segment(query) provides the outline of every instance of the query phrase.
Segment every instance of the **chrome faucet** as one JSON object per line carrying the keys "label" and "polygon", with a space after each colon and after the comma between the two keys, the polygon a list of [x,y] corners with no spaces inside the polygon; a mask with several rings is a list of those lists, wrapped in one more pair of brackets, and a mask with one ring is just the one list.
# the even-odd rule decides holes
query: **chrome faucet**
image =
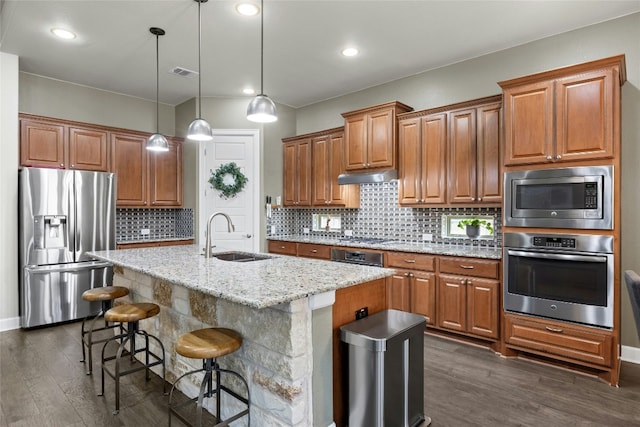
{"label": "chrome faucet", "polygon": [[230,233],[236,230],[232,222],[230,217],[226,214],[222,212],[214,212],[209,218],[207,222],[206,235],[205,251],[204,255],[206,259],[212,257],[212,246],[211,227],[214,217],[221,215],[226,218],[228,226],[228,232]]}

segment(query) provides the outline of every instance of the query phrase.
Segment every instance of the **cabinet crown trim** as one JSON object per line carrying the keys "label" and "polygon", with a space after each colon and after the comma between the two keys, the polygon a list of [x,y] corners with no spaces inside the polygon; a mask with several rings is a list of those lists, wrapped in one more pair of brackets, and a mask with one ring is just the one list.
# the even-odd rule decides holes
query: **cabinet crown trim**
{"label": "cabinet crown trim", "polygon": [[398,120],[409,119],[426,116],[428,115],[460,109],[466,109],[472,107],[477,107],[486,104],[498,103],[502,102],[502,94],[499,94],[467,101],[452,104],[438,107],[403,113],[397,115]]}
{"label": "cabinet crown trim", "polygon": [[504,89],[525,84],[574,75],[589,71],[606,68],[615,67],[619,67],[619,73],[620,85],[622,86],[626,80],[626,75],[625,54],[610,57],[588,62],[572,65],[565,67],[542,72],[513,79],[497,82]]}
{"label": "cabinet crown trim", "polygon": [[342,127],[338,127],[325,130],[318,131],[310,133],[298,135],[287,137],[282,139],[283,144],[284,143],[292,141],[296,141],[300,139],[311,138],[321,136],[325,136],[329,134],[344,132],[344,126],[340,126]]}
{"label": "cabinet crown trim", "polygon": [[368,107],[357,110],[347,112],[340,114],[345,118],[365,113],[392,108],[396,108],[398,110],[404,110],[401,112],[406,112],[413,111],[413,108],[405,104],[398,101],[393,101],[386,103]]}

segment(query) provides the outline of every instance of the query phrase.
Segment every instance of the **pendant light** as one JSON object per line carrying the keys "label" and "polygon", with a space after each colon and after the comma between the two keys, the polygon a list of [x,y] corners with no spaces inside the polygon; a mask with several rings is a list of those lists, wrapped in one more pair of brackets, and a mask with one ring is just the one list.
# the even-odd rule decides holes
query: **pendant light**
{"label": "pendant light", "polygon": [[201,3],[207,2],[209,0],[195,0],[198,4],[198,115],[200,116],[192,121],[188,128],[187,137],[188,139],[200,141],[209,141],[213,139],[212,129],[209,123],[205,120],[201,118],[202,114],[201,101],[201,25]]}
{"label": "pendant light", "polygon": [[260,71],[261,75],[260,92],[250,103],[247,109],[247,119],[254,122],[263,123],[268,123],[277,121],[277,116],[275,103],[266,95],[264,94],[263,87],[263,76],[264,38],[263,34],[264,20],[264,0],[261,0],[261,60]]}
{"label": "pendant light", "polygon": [[146,149],[154,151],[168,151],[169,149],[168,139],[159,132],[159,36],[165,35],[165,32],[162,28],[152,27],[149,30],[152,34],[156,36],[156,132],[147,139]]}

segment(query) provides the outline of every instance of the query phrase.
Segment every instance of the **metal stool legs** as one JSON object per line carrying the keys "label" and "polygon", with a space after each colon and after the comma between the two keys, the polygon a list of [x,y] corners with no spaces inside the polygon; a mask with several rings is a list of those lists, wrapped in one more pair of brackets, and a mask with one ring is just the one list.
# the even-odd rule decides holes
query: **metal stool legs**
{"label": "metal stool legs", "polygon": [[[104,326],[96,329],[95,325],[97,321],[105,312],[111,308],[112,304],[112,300],[104,300],[106,301],[101,301],[102,307],[100,311],[89,323],[89,327],[87,330],[85,326],[89,317],[85,317],[82,322],[81,331],[82,358],[81,363],[87,363],[87,367],[86,374],[91,376],[92,372],[93,363],[92,356],[92,347],[96,344],[105,342],[111,339],[111,337],[97,340],[93,340],[93,333],[96,332],[113,329],[120,326],[120,332],[123,333],[123,329],[122,325],[112,324],[106,321],[104,322]],[[87,352],[88,354],[88,364],[87,361]]]}
{"label": "metal stool legs", "polygon": [[[203,359],[203,369],[197,369],[186,373],[179,377],[174,383],[169,394],[169,420],[168,425],[171,427],[172,415],[174,415],[184,423],[192,427],[202,427],[202,422],[203,400],[215,395],[216,399],[216,419],[219,422],[212,427],[219,427],[226,426],[230,423],[246,415],[247,417],[247,425],[250,425],[250,397],[248,384],[244,378],[237,372],[221,368],[215,359]],[[198,396],[176,405],[172,405],[173,393],[179,381],[188,376],[200,372],[205,372],[200,388]],[[222,390],[247,405],[246,409],[225,420],[221,419],[221,394]],[[243,397],[227,387],[221,384],[221,373],[231,374],[241,380],[245,387],[247,392],[247,398]],[[192,424],[182,415],[176,410],[195,401],[196,403],[196,423]],[[216,372],[216,385],[214,390],[213,383],[213,372]]]}
{"label": "metal stool legs", "polygon": [[[163,392],[166,396],[166,384],[165,351],[162,342],[156,337],[138,329],[138,321],[127,323],[126,333],[115,336],[106,341],[102,349],[101,362],[102,360],[101,392],[98,396],[104,396],[105,381],[104,383],[105,371],[115,382],[115,409],[113,413],[115,415],[119,413],[120,405],[120,377],[144,369],[146,380],[150,380],[150,368],[158,365],[162,365]],[[105,357],[105,351],[107,346],[111,341],[121,340],[115,356]],[[131,365],[137,365],[128,369],[122,369],[121,365],[123,356],[128,342],[129,344],[129,351],[128,353]],[[162,352],[162,357],[158,356],[149,349],[149,338],[152,338],[159,346]],[[136,349],[135,335],[144,336],[145,340],[144,348]],[[134,355],[141,352],[145,352],[145,358],[144,362],[137,362]],[[107,367],[105,362],[115,360],[114,369],[112,373]]]}

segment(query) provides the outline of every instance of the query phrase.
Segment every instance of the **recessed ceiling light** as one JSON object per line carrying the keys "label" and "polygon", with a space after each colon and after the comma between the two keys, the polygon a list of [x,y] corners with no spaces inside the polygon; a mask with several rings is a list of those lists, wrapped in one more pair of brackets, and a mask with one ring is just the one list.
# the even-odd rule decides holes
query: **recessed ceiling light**
{"label": "recessed ceiling light", "polygon": [[346,48],[341,51],[342,55],[348,57],[352,57],[358,55],[359,52],[357,48],[351,47],[347,47],[349,48]]}
{"label": "recessed ceiling light", "polygon": [[254,16],[258,14],[259,10],[258,6],[252,3],[239,3],[236,7],[237,12],[245,16]]}
{"label": "recessed ceiling light", "polygon": [[76,38],[76,34],[71,31],[61,28],[53,28],[52,27],[51,32],[58,37],[64,39],[72,39]]}
{"label": "recessed ceiling light", "polygon": [[255,93],[255,89],[251,88],[244,88],[243,91],[243,93],[249,95],[253,95]]}

